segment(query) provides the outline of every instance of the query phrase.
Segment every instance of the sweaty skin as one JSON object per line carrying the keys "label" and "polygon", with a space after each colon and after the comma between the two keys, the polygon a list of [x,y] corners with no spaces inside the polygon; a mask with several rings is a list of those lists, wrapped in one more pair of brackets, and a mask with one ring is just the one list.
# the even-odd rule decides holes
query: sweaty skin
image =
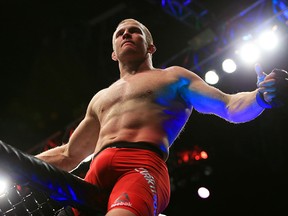
{"label": "sweaty skin", "polygon": [[255,97],[258,90],[233,94],[227,94],[209,85],[194,73],[182,67],[174,66],[164,69],[154,68],[152,64],[152,55],[157,49],[148,37],[144,27],[136,21],[130,20],[120,24],[114,32],[112,41],[113,45],[112,59],[118,63],[120,72],[120,79],[107,88],[100,91],[93,97],[88,106],[86,115],[71,136],[68,143],[35,156],[67,171],[76,167],[83,159],[91,154],[96,153],[108,144],[118,141],[136,142],[140,141],[151,143],[163,151],[166,161],[169,154],[169,148],[178,136],[194,109],[201,113],[214,114],[230,122],[237,123],[251,121],[265,110],[257,104]]}

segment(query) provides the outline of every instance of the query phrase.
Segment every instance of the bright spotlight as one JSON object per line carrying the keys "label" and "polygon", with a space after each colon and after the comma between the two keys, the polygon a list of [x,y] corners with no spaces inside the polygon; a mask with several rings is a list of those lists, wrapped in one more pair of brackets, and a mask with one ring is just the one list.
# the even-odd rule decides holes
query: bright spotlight
{"label": "bright spotlight", "polygon": [[212,84],[212,85],[217,83],[219,81],[219,77],[215,71],[208,71],[205,75],[205,81],[210,84]]}
{"label": "bright spotlight", "polygon": [[208,198],[210,195],[210,191],[205,187],[200,187],[197,192],[198,192],[199,197],[203,198],[204,199]]}
{"label": "bright spotlight", "polygon": [[240,55],[243,60],[248,63],[256,63],[260,56],[260,52],[256,44],[252,43],[248,43],[244,45],[243,45],[240,51]]}
{"label": "bright spotlight", "polygon": [[266,50],[271,50],[276,47],[278,43],[278,39],[276,35],[273,31],[265,31],[267,32],[263,32],[260,36],[259,35],[258,42],[261,47],[262,48]]}
{"label": "bright spotlight", "polygon": [[1,196],[4,192],[5,194],[6,189],[7,191],[8,185],[8,181],[5,179],[0,177],[0,194]]}
{"label": "bright spotlight", "polygon": [[222,64],[222,68],[224,72],[231,73],[235,72],[235,71],[237,68],[237,66],[234,60],[230,59],[225,59]]}

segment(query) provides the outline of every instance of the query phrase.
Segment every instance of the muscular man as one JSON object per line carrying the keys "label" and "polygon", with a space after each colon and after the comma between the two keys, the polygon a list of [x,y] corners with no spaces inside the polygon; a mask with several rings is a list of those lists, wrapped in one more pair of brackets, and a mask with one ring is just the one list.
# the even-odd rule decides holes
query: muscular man
{"label": "muscular man", "polygon": [[[261,114],[265,108],[270,108],[273,100],[277,95],[276,77],[274,71],[267,75],[257,65],[256,70],[258,78],[258,88],[250,92],[240,92],[236,94],[227,94],[209,85],[193,72],[179,66],[175,66],[164,69],[154,68],[152,62],[152,56],[156,49],[150,32],[144,25],[133,19],[126,19],[119,23],[113,35],[112,43],[113,47],[112,59],[118,62],[120,73],[120,79],[107,88],[102,90],[95,95],[90,102],[85,116],[71,136],[68,143],[37,155],[37,157],[62,169],[69,171],[76,167],[84,158],[94,153],[95,155],[85,180],[94,184],[106,193],[99,198],[99,203],[94,204],[103,209],[107,216],[155,216],[164,211],[169,202],[170,194],[170,185],[166,161],[169,155],[169,149],[182,130],[194,109],[201,113],[214,114],[232,123],[241,123],[251,121]],[[74,208],[75,215],[81,214]]]}

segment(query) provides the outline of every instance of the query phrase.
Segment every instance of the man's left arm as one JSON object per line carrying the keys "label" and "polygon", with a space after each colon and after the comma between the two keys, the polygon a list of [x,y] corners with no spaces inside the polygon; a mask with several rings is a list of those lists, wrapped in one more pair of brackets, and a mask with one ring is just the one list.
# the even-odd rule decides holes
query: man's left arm
{"label": "man's left arm", "polygon": [[286,94],[288,87],[288,81],[286,77],[287,73],[282,70],[275,69],[269,74],[264,73],[259,64],[255,66],[255,68],[257,75],[257,86],[258,88],[253,91],[241,92],[234,94],[227,94],[214,87],[209,85],[196,75],[195,74],[187,75],[188,81],[189,79],[188,88],[183,87],[180,89],[183,99],[189,102],[199,113],[214,114],[230,122],[237,123],[248,122],[258,117],[265,109],[277,107],[284,104],[285,102],[282,95]]}
{"label": "man's left arm", "polygon": [[288,74],[285,70],[279,69],[275,69],[268,75],[264,72],[259,64],[255,64],[255,70],[257,74],[257,87],[258,87],[255,91],[246,93],[244,92],[232,95],[228,106],[232,121],[237,122],[243,122],[251,120],[255,118],[262,113],[264,109],[268,109],[277,108],[283,106],[287,103],[288,99],[287,95],[288,91]]}

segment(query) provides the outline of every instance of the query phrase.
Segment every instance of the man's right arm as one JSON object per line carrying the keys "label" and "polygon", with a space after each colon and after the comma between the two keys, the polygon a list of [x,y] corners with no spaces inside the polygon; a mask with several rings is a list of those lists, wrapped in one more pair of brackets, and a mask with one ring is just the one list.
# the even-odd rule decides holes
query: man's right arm
{"label": "man's right arm", "polygon": [[71,169],[70,165],[72,164],[67,161],[70,159],[65,156],[66,149],[68,144],[64,144],[60,146],[58,146],[53,148],[36,155],[34,156],[55,166],[64,170],[68,171]]}
{"label": "man's right arm", "polygon": [[92,109],[92,105],[94,100],[92,99],[87,109],[86,114],[84,118],[77,127],[69,138],[69,142],[58,147],[53,148],[36,155],[36,157],[57,167],[64,170],[69,171],[73,169],[83,160],[94,152],[98,139],[100,127],[99,121],[96,115]]}

